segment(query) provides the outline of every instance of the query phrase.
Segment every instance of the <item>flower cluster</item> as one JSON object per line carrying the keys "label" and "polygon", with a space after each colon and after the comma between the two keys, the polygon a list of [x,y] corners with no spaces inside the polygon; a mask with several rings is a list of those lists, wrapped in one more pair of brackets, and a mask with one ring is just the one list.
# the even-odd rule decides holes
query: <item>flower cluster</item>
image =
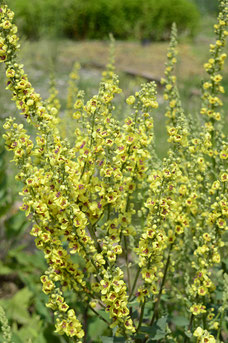
{"label": "flower cluster", "polygon": [[[179,302],[183,305],[182,314],[189,317],[188,329],[198,342],[215,342],[214,330],[219,338],[226,309],[223,305],[215,307],[215,292],[218,282],[216,275],[224,253],[227,210],[227,168],[228,146],[220,124],[223,89],[221,71],[226,56],[223,51],[228,23],[228,1],[221,1],[221,10],[215,30],[217,37],[216,43],[210,46],[211,57],[205,66],[209,79],[203,83],[201,117],[186,115],[181,102],[174,71],[177,60],[177,30],[173,25],[164,79],[167,123],[169,150],[166,158],[161,160],[154,149],[153,114],[158,108],[156,84],[154,82],[143,84],[139,90],[125,100],[129,110],[122,124],[114,117],[116,98],[121,91],[118,78],[115,73],[113,47],[111,47],[111,57],[101,80],[97,94],[85,102],[84,92],[78,89],[77,84],[79,65],[75,65],[70,77],[67,107],[64,117],[71,125],[60,125],[58,93],[52,76],[49,98],[44,102],[35,91],[17,58],[18,46],[17,28],[13,23],[13,12],[5,5],[0,6],[0,60],[6,67],[7,88],[12,94],[12,99],[35,133],[30,136],[22,124],[17,124],[15,119],[9,117],[4,124],[6,148],[12,152],[19,171],[16,178],[24,184],[21,194],[24,203],[21,208],[34,223],[31,233],[34,237],[37,248],[42,250],[49,267],[42,277],[43,291],[48,297],[47,306],[53,310],[56,318],[56,332],[69,336],[76,342],[81,342],[85,334],[81,324],[82,315],[66,301],[65,291],[72,293],[112,329],[115,335],[137,340],[142,338],[141,324],[152,326],[159,319],[160,313],[169,311],[171,319],[179,310]],[[187,331],[177,338],[174,333],[172,342],[178,339],[187,342],[189,335]],[[101,309],[109,314],[109,321],[101,316]],[[163,297],[165,292],[169,292],[169,299]],[[152,314],[147,310],[153,308]],[[133,311],[136,302],[137,310]]]}

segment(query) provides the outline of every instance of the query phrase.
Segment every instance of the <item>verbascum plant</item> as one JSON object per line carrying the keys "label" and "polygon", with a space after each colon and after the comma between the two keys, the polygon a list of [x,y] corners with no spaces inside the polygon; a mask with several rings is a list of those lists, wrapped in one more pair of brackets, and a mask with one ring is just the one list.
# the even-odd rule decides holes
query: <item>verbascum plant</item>
{"label": "verbascum plant", "polygon": [[[121,124],[115,117],[115,98],[121,91],[113,62],[113,54],[102,79],[97,94],[85,103],[83,92],[76,90],[74,82],[78,69],[72,73],[66,118],[75,118],[74,140],[62,139],[58,127],[58,115],[59,105],[54,85],[49,100],[43,101],[33,88],[21,64],[17,61],[18,43],[17,29],[13,22],[13,13],[5,4],[0,7],[0,59],[6,66],[7,88],[24,118],[35,128],[36,136],[31,138],[22,125],[17,124],[14,118],[8,118],[4,124],[6,148],[12,151],[19,170],[16,179],[24,183],[22,208],[34,223],[31,233],[35,238],[37,248],[42,250],[48,265],[47,271],[41,278],[44,293],[50,296],[47,305],[53,310],[56,318],[56,333],[69,335],[75,343],[85,341],[81,314],[67,304],[65,294],[69,290],[110,328],[114,336],[120,337],[118,341],[135,342],[148,342],[158,340],[162,342],[221,342],[227,307],[217,299],[216,290],[218,275],[222,276],[221,263],[226,245],[225,239],[227,208],[227,167],[228,145],[222,130],[222,101],[220,95],[223,91],[221,71],[226,55],[223,51],[228,21],[228,0],[220,2],[221,11],[215,26],[216,43],[210,46],[210,60],[205,66],[209,79],[203,83],[201,117],[198,121],[192,116],[186,115],[182,105],[174,72],[177,59],[176,25],[173,26],[164,79],[165,90],[164,99],[168,102],[166,111],[169,148],[168,157],[161,160],[154,149],[153,114],[158,107],[156,86],[154,82],[143,84],[140,90],[126,99],[131,114]],[[187,323],[183,331],[175,320],[177,314],[184,316]],[[227,277],[224,273],[223,287],[226,295]],[[109,320],[104,315],[104,310],[109,314]]]}
{"label": "verbascum plant", "polygon": [[0,320],[1,330],[3,335],[4,343],[13,343],[12,338],[12,334],[10,326],[8,324],[8,320],[5,313],[4,309],[0,306]]}

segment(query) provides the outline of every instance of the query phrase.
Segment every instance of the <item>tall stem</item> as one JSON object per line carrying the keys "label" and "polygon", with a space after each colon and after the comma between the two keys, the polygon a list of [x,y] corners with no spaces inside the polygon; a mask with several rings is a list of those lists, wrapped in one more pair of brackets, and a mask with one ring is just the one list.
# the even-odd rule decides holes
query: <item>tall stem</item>
{"label": "tall stem", "polygon": [[168,269],[170,261],[170,255],[172,248],[173,244],[171,244],[169,250],[168,257],[166,263],[162,280],[160,287],[160,288],[157,300],[155,304],[154,310],[152,318],[150,322],[150,326],[152,326],[157,316],[160,302],[161,296],[166,279]]}
{"label": "tall stem", "polygon": [[129,295],[131,292],[131,279],[129,267],[128,249],[127,244],[127,238],[128,237],[124,236],[124,242],[125,252],[125,256],[127,271],[128,285]]}
{"label": "tall stem", "polygon": [[83,316],[83,329],[85,333],[84,337],[83,338],[83,342],[86,343],[87,339],[88,325],[88,305],[85,309]]}
{"label": "tall stem", "polygon": [[216,336],[217,341],[219,341],[221,333],[221,329],[224,316],[224,309],[223,311],[220,318],[220,323],[219,328],[217,334],[217,338]]}
{"label": "tall stem", "polygon": [[138,332],[141,326],[143,318],[146,301],[146,297],[143,302],[141,307],[141,311],[138,325],[136,332]]}
{"label": "tall stem", "polygon": [[129,295],[129,302],[130,300],[130,299],[132,296],[135,289],[136,284],[140,273],[140,269],[139,266],[134,280],[134,281],[131,291]]}

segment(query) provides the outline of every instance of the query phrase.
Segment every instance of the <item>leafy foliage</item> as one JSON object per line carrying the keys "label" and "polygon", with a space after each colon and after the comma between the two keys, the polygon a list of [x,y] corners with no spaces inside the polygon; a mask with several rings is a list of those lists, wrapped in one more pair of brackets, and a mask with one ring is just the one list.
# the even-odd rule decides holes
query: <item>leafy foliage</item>
{"label": "leafy foliage", "polygon": [[154,40],[168,39],[172,22],[176,22],[180,31],[186,31],[191,34],[195,32],[199,18],[199,14],[195,5],[187,0],[147,0],[143,1],[139,0],[114,0],[112,1],[100,0],[95,1],[91,0],[78,1],[80,0],[68,0],[64,1],[56,0],[33,0],[32,2],[28,0],[9,0],[9,4],[15,12],[18,24],[21,30],[27,37],[35,39],[44,35],[59,36],[63,35],[70,38],[83,39],[92,39],[107,38],[109,33],[112,32],[116,38],[125,39],[143,39],[150,38]]}

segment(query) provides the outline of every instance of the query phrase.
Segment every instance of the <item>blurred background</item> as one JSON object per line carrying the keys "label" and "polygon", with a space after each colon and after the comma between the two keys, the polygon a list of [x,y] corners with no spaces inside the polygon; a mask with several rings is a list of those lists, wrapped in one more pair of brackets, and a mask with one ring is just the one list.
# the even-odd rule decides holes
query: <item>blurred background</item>
{"label": "blurred background", "polygon": [[15,10],[16,20],[22,34],[29,39],[37,39],[48,36],[58,38],[66,38],[78,40],[91,39],[107,39],[108,33],[112,32],[116,39],[129,40],[142,40],[149,39],[157,41],[168,39],[171,23],[175,21],[180,31],[192,36],[196,34],[200,17],[200,13],[215,13],[217,8],[217,0],[212,0],[208,1],[204,0],[143,0],[111,0],[113,1],[99,0],[95,1],[91,0],[35,0],[31,1],[25,0],[9,0],[8,3]]}
{"label": "blurred background", "polygon": [[[158,81],[158,93],[159,109],[154,115],[156,142],[156,149],[160,157],[165,157],[167,149],[164,112],[166,105],[163,100],[161,87],[159,81],[163,74],[171,25],[176,22],[179,34],[179,58],[176,69],[179,87],[186,113],[199,114],[201,78],[205,76],[202,65],[209,57],[209,44],[214,42],[213,28],[218,10],[218,0],[65,0],[8,0],[7,4],[15,13],[15,21],[18,26],[21,39],[20,59],[23,63],[25,70],[37,92],[47,99],[51,80],[55,74],[55,81],[61,106],[60,114],[63,118],[65,112],[69,75],[75,62],[80,62],[79,77],[75,80],[77,88],[85,90],[87,99],[97,93],[102,71],[108,62],[109,46],[109,33],[112,33],[116,40],[115,46],[117,72],[120,78],[120,86],[123,90],[116,104],[116,116],[120,119],[129,114],[125,106],[126,97],[138,90],[142,82],[153,80]],[[46,267],[42,254],[34,248],[33,239],[29,234],[31,224],[19,210],[22,201],[18,195],[22,185],[15,181],[16,169],[10,161],[13,156],[4,150],[2,123],[7,116],[16,116],[18,121],[24,122],[17,112],[9,94],[4,88],[4,69],[1,65],[0,72],[1,85],[0,90],[0,240],[1,244],[0,255],[0,305],[4,307],[13,330],[13,343],[68,343],[69,339],[54,334],[53,316],[45,306],[46,296],[41,292],[40,276]],[[103,322],[89,315],[88,320],[90,327],[86,341],[100,342],[98,336],[105,335]],[[228,92],[228,69],[227,63],[224,72],[223,86]],[[73,302],[81,313],[86,309],[69,294],[69,302]],[[224,96],[224,114],[228,109],[228,99]],[[228,128],[226,115],[224,127]],[[4,341],[0,333],[0,342]],[[31,135],[32,131],[28,128]]]}

